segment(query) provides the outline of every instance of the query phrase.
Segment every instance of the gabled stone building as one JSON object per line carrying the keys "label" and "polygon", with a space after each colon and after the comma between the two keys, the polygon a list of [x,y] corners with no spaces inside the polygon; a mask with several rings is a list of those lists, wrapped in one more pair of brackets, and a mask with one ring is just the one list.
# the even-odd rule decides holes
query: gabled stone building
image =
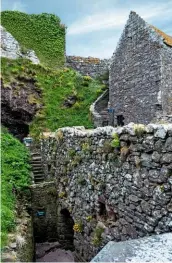
{"label": "gabled stone building", "polygon": [[110,125],[122,125],[131,122],[147,124],[154,120],[166,118],[172,116],[172,38],[153,26],[148,24],[134,12],[131,12],[115,52],[112,58],[112,62],[110,67],[109,86],[109,101],[110,117],[111,121]]}

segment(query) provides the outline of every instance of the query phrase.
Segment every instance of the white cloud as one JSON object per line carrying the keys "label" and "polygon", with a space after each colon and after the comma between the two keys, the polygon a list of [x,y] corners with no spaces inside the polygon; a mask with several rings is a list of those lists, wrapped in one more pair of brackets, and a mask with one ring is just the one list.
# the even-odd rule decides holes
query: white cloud
{"label": "white cloud", "polygon": [[140,6],[133,6],[129,8],[118,8],[111,10],[107,10],[103,12],[95,13],[87,16],[80,20],[76,21],[72,24],[69,26],[68,31],[67,30],[68,35],[74,35],[92,32],[95,31],[106,29],[118,28],[122,28],[126,22],[128,16],[131,9],[137,12],[142,18],[147,19],[151,22],[153,20],[157,18],[159,19],[163,19],[169,17],[171,17],[171,13],[172,3],[168,2],[155,6],[155,2],[154,4],[147,4]]}
{"label": "white cloud", "polygon": [[23,1],[15,1],[13,4],[12,9],[13,11],[17,11],[26,12],[26,8],[27,6],[23,3],[21,2]]}

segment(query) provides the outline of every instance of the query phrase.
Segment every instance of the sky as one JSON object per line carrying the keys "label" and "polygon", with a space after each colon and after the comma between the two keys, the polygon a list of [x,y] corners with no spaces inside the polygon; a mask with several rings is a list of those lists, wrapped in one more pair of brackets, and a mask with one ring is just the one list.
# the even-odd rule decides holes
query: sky
{"label": "sky", "polygon": [[172,0],[2,0],[1,5],[1,10],[17,10],[31,14],[33,13],[37,14],[42,13],[53,13],[60,17],[62,23],[67,26],[66,45],[66,51],[67,55],[82,56],[86,57],[89,56],[101,58],[110,58],[114,52],[119,39],[129,15],[130,11],[134,11],[149,23],[155,26],[172,36]]}

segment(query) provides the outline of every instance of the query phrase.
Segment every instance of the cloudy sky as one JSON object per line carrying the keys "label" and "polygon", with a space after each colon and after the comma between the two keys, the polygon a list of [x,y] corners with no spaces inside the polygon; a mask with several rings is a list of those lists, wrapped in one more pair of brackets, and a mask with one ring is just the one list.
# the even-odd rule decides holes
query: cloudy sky
{"label": "cloudy sky", "polygon": [[17,10],[29,13],[53,13],[59,16],[63,24],[66,24],[67,28],[67,55],[92,56],[102,58],[107,58],[111,56],[114,51],[129,14],[131,10],[135,11],[149,23],[154,25],[168,34],[172,36],[172,0],[2,0],[2,10]]}

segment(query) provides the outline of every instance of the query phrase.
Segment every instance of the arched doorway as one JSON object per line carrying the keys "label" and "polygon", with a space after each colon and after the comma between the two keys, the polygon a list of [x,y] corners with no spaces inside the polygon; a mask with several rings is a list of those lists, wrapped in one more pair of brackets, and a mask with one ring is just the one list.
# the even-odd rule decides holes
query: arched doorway
{"label": "arched doorway", "polygon": [[59,243],[63,246],[64,249],[74,250],[74,229],[73,231],[74,222],[73,218],[72,218],[70,213],[68,209],[66,208],[60,208],[58,214],[58,222],[57,226],[58,238]]}

